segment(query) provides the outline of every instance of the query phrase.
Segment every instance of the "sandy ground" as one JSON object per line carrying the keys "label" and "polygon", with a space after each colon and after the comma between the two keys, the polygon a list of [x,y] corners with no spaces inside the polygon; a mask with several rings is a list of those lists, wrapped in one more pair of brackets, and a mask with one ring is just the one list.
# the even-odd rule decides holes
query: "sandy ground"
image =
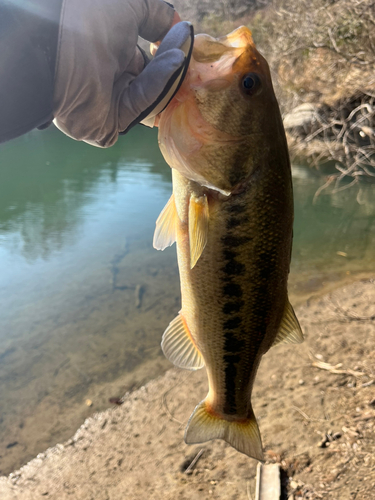
{"label": "sandy ground", "polygon": [[[309,300],[296,310],[307,339],[301,346],[279,346],[272,349],[263,359],[254,388],[253,401],[261,432],[267,461],[280,463],[283,470],[284,486],[283,499],[303,499],[368,500],[374,498],[375,482],[375,280],[369,278],[340,288],[323,297]],[[165,375],[126,395],[123,404],[88,418],[72,438],[42,453],[19,470],[0,478],[0,499],[5,500],[34,500],[38,498],[110,500],[137,499],[254,499],[256,461],[237,452],[224,442],[216,441],[189,447],[183,443],[184,427],[193,408],[207,393],[206,371],[192,372],[171,369]],[[202,449],[201,455],[189,474],[184,471]]]}

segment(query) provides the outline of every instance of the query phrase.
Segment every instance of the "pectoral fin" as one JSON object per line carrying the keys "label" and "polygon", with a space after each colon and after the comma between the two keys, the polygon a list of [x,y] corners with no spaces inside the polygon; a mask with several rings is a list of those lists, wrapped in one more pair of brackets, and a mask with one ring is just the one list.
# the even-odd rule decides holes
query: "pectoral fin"
{"label": "pectoral fin", "polygon": [[178,215],[175,205],[173,193],[169,200],[160,214],[156,222],[156,226],[154,234],[153,245],[155,249],[159,250],[163,250],[167,247],[172,245],[176,240],[176,227]]}
{"label": "pectoral fin", "polygon": [[181,368],[195,370],[202,368],[204,365],[204,360],[193,339],[186,323],[182,315],[180,313],[169,325],[163,335],[161,346],[164,354],[172,363]]}
{"label": "pectoral fin", "polygon": [[287,303],[278,333],[273,344],[273,346],[277,345],[281,343],[288,344],[293,344],[302,343],[304,339],[298,320],[291,305],[287,299]]}
{"label": "pectoral fin", "polygon": [[195,265],[200,257],[207,243],[209,214],[208,203],[206,195],[198,197],[192,194],[190,198],[189,207],[189,232],[190,254],[190,268],[192,269]]}

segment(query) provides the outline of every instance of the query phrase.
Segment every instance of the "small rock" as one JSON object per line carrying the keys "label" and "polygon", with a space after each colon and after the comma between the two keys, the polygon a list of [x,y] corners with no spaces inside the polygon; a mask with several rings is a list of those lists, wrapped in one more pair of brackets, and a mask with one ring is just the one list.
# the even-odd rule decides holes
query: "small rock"
{"label": "small rock", "polygon": [[144,292],[144,288],[142,285],[138,284],[137,283],[135,290],[135,306],[136,308],[140,308],[142,304],[142,299]]}
{"label": "small rock", "polygon": [[348,254],[345,252],[341,251],[337,251],[336,254],[343,257],[348,257]]}
{"label": "small rock", "polygon": [[370,136],[368,137],[375,136],[375,129],[372,128],[367,126],[362,126],[361,129],[361,131],[364,135],[361,134],[362,138],[365,135]]}
{"label": "small rock", "polygon": [[325,448],[329,446],[331,442],[341,438],[342,434],[339,432],[337,432],[333,433],[332,431],[328,431],[325,436],[322,440],[318,445],[318,447],[323,448]]}
{"label": "small rock", "polygon": [[123,402],[122,398],[118,397],[111,397],[110,399],[109,397],[109,402],[113,404],[120,405],[122,405],[124,401]]}
{"label": "small rock", "polygon": [[91,407],[93,406],[93,404],[92,400],[88,399],[86,399],[85,402],[86,406]]}
{"label": "small rock", "polygon": [[17,443],[19,442],[15,441],[10,443],[5,447],[8,449],[9,449],[19,444]]}

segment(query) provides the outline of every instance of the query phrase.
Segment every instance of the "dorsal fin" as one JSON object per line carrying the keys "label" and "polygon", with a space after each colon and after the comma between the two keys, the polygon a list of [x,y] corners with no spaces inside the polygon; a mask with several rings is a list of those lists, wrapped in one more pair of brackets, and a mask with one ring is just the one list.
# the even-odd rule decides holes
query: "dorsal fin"
{"label": "dorsal fin", "polygon": [[207,195],[197,197],[196,195],[192,194],[190,198],[189,207],[189,233],[190,255],[190,268],[193,268],[201,255],[207,243],[209,214]]}
{"label": "dorsal fin", "polygon": [[273,346],[277,345],[281,343],[288,344],[288,343],[293,344],[302,343],[304,339],[298,320],[290,303],[287,299],[287,304],[284,313],[277,335],[273,344]]}
{"label": "dorsal fin", "polygon": [[176,224],[178,216],[174,200],[174,195],[172,194],[169,200],[163,209],[158,218],[156,222],[156,226],[154,234],[153,243],[154,248],[158,250],[163,250],[167,247],[172,245],[176,240]]}
{"label": "dorsal fin", "polygon": [[181,368],[195,370],[202,368],[204,365],[204,360],[193,339],[186,323],[182,315],[179,313],[177,317],[169,324],[163,335],[161,346],[164,354],[172,363]]}

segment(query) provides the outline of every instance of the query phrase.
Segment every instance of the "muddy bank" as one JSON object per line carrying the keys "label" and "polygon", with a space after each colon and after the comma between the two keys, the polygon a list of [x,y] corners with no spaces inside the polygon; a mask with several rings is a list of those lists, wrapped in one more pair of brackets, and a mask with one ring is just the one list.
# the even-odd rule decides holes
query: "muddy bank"
{"label": "muddy bank", "polygon": [[[296,309],[306,337],[302,346],[279,346],[271,350],[263,359],[255,385],[253,399],[263,439],[266,460],[280,462],[288,478],[289,498],[357,500],[370,498],[375,487],[375,446],[374,433],[375,411],[375,280],[369,278],[340,288],[320,298],[310,299]],[[189,372],[173,369],[163,376],[126,396],[123,405],[97,414],[85,421],[73,438],[48,450],[8,477],[0,477],[0,497],[4,500],[24,500],[40,498],[63,499],[67,498],[104,500],[149,498],[156,499],[248,499],[254,490],[256,462],[237,452],[223,442],[215,441],[195,446],[186,446],[182,439],[187,419],[196,404],[205,396],[207,389],[205,371]],[[183,472],[201,450],[202,454],[190,474]]]}

